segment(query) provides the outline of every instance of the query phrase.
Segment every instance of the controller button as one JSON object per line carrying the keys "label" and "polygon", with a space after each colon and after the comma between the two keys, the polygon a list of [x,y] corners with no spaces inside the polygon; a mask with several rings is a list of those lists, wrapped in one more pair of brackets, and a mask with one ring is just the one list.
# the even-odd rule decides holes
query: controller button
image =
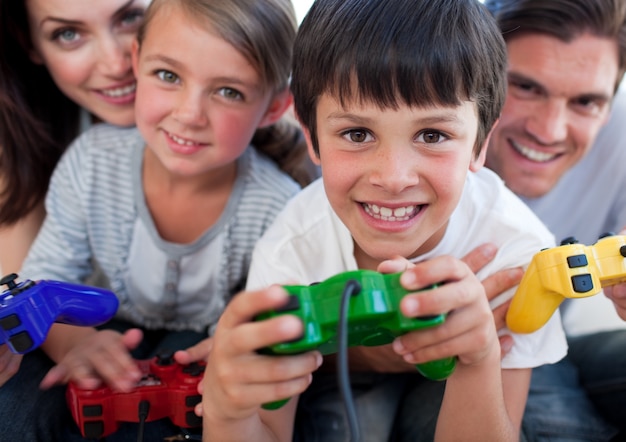
{"label": "controller button", "polygon": [[300,304],[298,296],[294,295],[290,295],[287,303],[283,306],[274,310],[277,312],[285,312],[299,310],[300,308]]}
{"label": "controller button", "polygon": [[202,425],[202,419],[201,417],[196,415],[194,411],[190,411],[188,412],[187,412],[185,417],[186,423],[188,427],[198,427]]}
{"label": "controller button", "polygon": [[201,395],[194,395],[190,396],[185,397],[185,406],[188,407],[194,407],[199,403],[200,403],[202,398]]}
{"label": "controller button", "polygon": [[34,344],[34,343],[27,331],[25,331],[18,333],[10,338],[9,340],[14,349],[19,353],[24,353],[30,349]]}
{"label": "controller button", "polygon": [[103,412],[103,409],[101,405],[86,405],[84,406],[83,407],[83,416],[88,417],[95,417],[102,416]]}
{"label": "controller button", "polygon": [[83,429],[83,433],[86,438],[90,438],[97,439],[101,438],[104,433],[104,421],[94,421],[92,422],[88,422],[84,423]]}
{"label": "controller button", "polygon": [[583,267],[588,265],[588,261],[586,255],[582,254],[583,255],[576,255],[567,257],[567,261],[569,269],[570,268],[574,268]]}
{"label": "controller button", "polygon": [[21,325],[21,321],[17,315],[16,314],[12,314],[0,319],[0,327],[1,327],[6,331],[12,330],[13,329]]}
{"label": "controller button", "polygon": [[593,284],[592,279],[590,274],[584,274],[582,275],[576,275],[571,278],[574,291],[578,293],[584,293],[593,290]]}
{"label": "controller button", "polygon": [[561,246],[566,245],[576,244],[580,242],[575,238],[576,237],[571,236],[562,240],[560,244]]}
{"label": "controller button", "polygon": [[182,369],[183,373],[187,374],[194,377],[200,376],[204,371],[204,367],[197,363],[192,363]]}
{"label": "controller button", "polygon": [[162,349],[157,352],[156,356],[157,360],[156,359],[156,364],[160,366],[165,366],[173,364],[174,362],[173,356],[174,352],[170,350],[166,349]]}
{"label": "controller button", "polygon": [[621,256],[626,257],[626,245],[624,245],[620,247],[620,252]]}

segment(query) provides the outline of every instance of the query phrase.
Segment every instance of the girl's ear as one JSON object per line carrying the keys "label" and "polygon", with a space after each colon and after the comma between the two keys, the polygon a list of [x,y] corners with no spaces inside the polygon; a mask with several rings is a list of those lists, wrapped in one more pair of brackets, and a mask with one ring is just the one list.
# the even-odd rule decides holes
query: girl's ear
{"label": "girl's ear", "polygon": [[498,119],[493,125],[487,136],[484,141],[479,154],[477,157],[473,157],[471,161],[469,169],[473,172],[477,171],[484,166],[486,159],[486,155],[489,144],[490,138],[493,132],[495,127],[498,123]]}
{"label": "girl's ear", "polygon": [[284,90],[274,95],[270,102],[267,110],[260,122],[258,126],[259,128],[269,126],[277,122],[291,106],[293,102],[293,99],[289,88],[285,88]]}

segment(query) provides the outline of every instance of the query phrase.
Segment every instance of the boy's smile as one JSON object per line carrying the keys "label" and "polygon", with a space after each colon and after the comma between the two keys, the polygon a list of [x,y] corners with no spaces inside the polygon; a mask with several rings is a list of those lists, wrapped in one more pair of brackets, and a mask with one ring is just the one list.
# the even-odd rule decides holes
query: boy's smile
{"label": "boy's smile", "polygon": [[425,253],[435,246],[443,236],[448,220],[460,197],[468,170],[477,170],[482,164],[484,155],[474,160],[473,151],[478,123],[474,103],[464,101],[457,107],[434,106],[427,108],[412,108],[400,102],[397,108],[382,108],[370,102],[342,104],[326,93],[319,100],[317,110],[317,137],[319,141],[319,157],[315,159],[321,167],[327,196],[333,209],[352,233],[355,243],[355,254],[360,267],[375,268],[380,261],[398,255],[409,258]]}

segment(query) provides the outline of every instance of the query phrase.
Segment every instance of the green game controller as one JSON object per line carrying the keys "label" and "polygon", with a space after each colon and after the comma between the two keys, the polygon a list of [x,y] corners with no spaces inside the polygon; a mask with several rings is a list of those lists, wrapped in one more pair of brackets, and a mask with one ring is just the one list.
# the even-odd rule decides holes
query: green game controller
{"label": "green game controller", "polygon": [[[416,318],[408,318],[400,312],[399,303],[407,293],[414,293],[403,288],[400,283],[400,273],[384,274],[369,270],[356,270],[336,275],[322,282],[308,286],[287,285],[283,288],[290,294],[288,303],[282,308],[265,312],[257,316],[255,320],[263,320],[287,314],[295,315],[301,319],[304,325],[304,335],[296,340],[273,345],[261,350],[262,354],[279,355],[297,354],[317,349],[322,355],[335,354],[338,350],[338,328],[342,295],[350,282],[356,282],[357,289],[350,298],[347,313],[348,346],[377,346],[391,343],[397,337],[411,331],[433,327],[442,324],[445,320],[445,314]],[[416,365],[417,371],[430,380],[444,380],[452,374],[456,365],[456,357],[451,357]],[[278,409],[287,402],[288,398],[283,400],[262,405],[266,409]],[[428,290],[436,286],[423,289]]]}

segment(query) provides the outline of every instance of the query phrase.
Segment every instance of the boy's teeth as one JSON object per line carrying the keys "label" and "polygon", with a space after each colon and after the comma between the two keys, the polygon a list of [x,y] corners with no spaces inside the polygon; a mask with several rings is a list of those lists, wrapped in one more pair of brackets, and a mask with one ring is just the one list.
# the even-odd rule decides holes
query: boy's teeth
{"label": "boy's teeth", "polygon": [[386,207],[382,207],[374,204],[364,204],[365,211],[375,218],[380,219],[387,221],[402,221],[410,219],[411,215],[415,212],[416,208],[414,205],[410,206],[396,208],[394,209]]}

